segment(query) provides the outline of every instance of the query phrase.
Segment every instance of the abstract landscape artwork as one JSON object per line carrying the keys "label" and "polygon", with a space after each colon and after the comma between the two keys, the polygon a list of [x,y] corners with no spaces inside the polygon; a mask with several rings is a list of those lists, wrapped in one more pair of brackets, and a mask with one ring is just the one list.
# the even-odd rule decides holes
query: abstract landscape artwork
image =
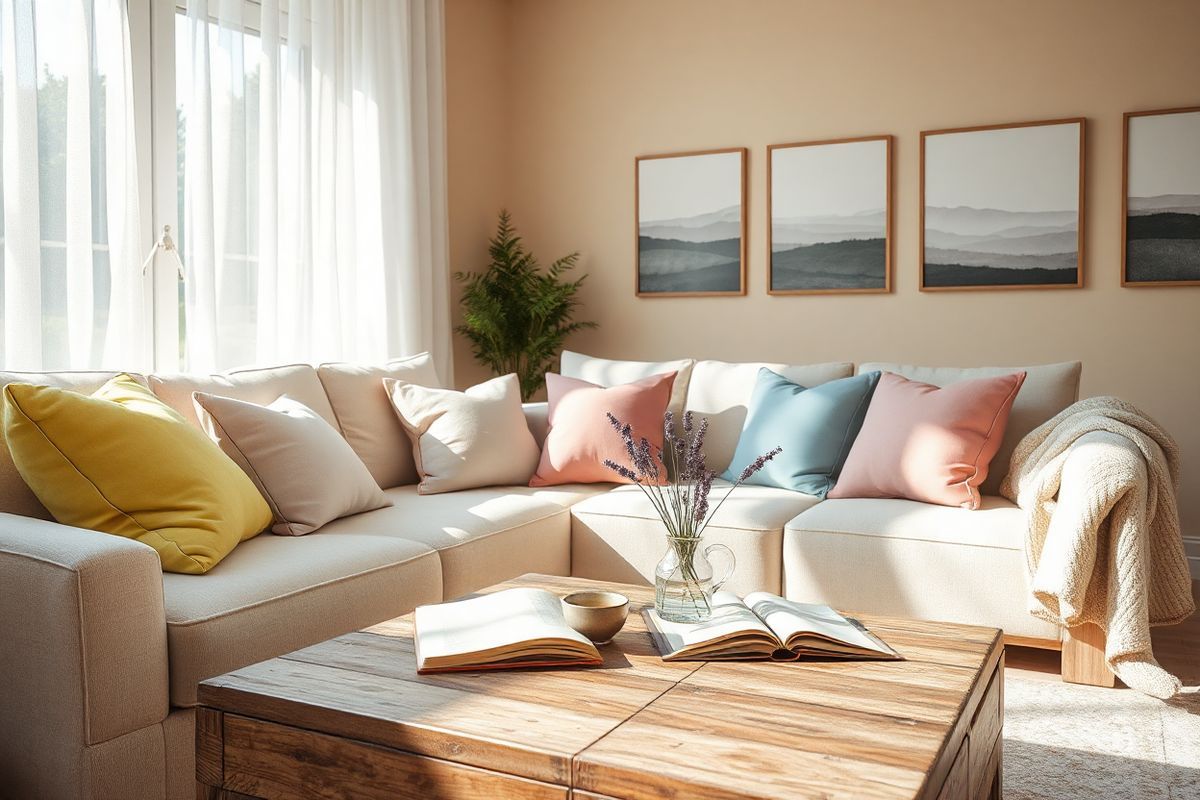
{"label": "abstract landscape artwork", "polygon": [[1123,286],[1200,285],[1200,107],[1159,111],[1129,113],[1125,115],[1125,230]]}
{"label": "abstract landscape artwork", "polygon": [[768,151],[768,175],[770,278],[770,294],[856,293],[890,291],[890,234],[890,174],[891,136],[883,136],[769,146]]}
{"label": "abstract landscape artwork", "polygon": [[1082,286],[1084,119],[1053,121],[923,132],[921,149],[922,171],[922,290],[1057,288]]}
{"label": "abstract landscape artwork", "polygon": [[746,234],[745,205],[745,147],[721,150],[639,157],[636,161],[635,186],[637,234],[637,296],[743,295],[745,291]]}

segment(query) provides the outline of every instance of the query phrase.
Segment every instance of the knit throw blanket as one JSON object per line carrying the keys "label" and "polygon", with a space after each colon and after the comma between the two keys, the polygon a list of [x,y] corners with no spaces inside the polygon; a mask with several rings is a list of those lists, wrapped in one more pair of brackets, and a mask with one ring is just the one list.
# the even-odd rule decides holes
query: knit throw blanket
{"label": "knit throw blanket", "polygon": [[1179,453],[1176,443],[1160,426],[1135,407],[1114,397],[1096,397],[1077,402],[1026,436],[1013,453],[1011,472],[1003,480],[1000,493],[1017,503],[1026,514],[1025,555],[1031,595],[1030,613],[1065,627],[1091,622],[1106,631],[1105,657],[1111,670],[1132,688],[1162,699],[1172,697],[1181,689],[1181,682],[1158,665],[1152,653],[1150,626],[1176,624],[1195,612],[1191,581],[1180,530],[1175,494],[1179,484]]}

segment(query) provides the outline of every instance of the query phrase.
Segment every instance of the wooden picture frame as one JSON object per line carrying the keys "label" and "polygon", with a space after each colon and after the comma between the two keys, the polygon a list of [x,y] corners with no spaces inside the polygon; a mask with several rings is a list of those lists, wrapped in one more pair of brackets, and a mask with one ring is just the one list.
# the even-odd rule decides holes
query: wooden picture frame
{"label": "wooden picture frame", "polygon": [[[1049,289],[1070,289],[1084,287],[1085,245],[1085,215],[1086,117],[1069,118],[921,131],[920,157],[920,292]],[[957,214],[962,218],[963,231],[971,224],[981,231],[989,225],[983,212],[996,211],[1014,224],[1022,220],[1039,221],[1039,214],[1046,217],[1046,234],[1029,234],[1026,239],[1039,235],[1048,237],[1038,242],[1029,241],[1027,245],[1050,250],[1067,238],[1074,247],[1074,278],[1070,280],[1050,280],[1054,277],[1065,277],[1069,267],[1053,266],[1066,260],[1064,253],[1004,253],[1016,243],[976,241],[967,246],[989,245],[993,249],[979,253],[942,247],[946,258],[959,254],[965,257],[986,256],[983,260],[1007,261],[1007,266],[950,262],[933,262],[932,266],[945,266],[948,273],[966,276],[974,269],[988,269],[988,273],[970,280],[980,280],[988,275],[1003,278],[1001,283],[968,283],[932,282],[928,279],[927,244],[928,234],[929,144],[930,138],[1004,131],[1019,131],[1052,126],[1078,126],[1077,159],[1063,162],[1064,170],[1077,169],[1077,188],[1070,185],[1058,187],[1060,196],[1076,205],[1074,210],[1013,210],[1000,208],[1000,203],[987,203],[977,208],[965,203],[956,203],[947,207],[937,207],[946,220]],[[971,238],[956,231],[938,231],[943,244],[960,236],[964,242]],[[1042,164],[1029,181],[1050,177]],[[1066,221],[1057,226],[1049,223],[1074,217],[1074,232]],[[981,240],[1000,234],[994,231],[975,236]],[[1022,227],[1043,227],[1043,225],[1013,224],[1010,230]],[[1004,225],[1004,217],[996,216],[991,225]],[[1022,271],[1010,277],[1004,273],[1009,269]],[[1049,234],[1073,234],[1052,239]],[[978,218],[972,223],[970,212],[976,212]],[[1043,277],[1047,280],[1021,280]]]}
{"label": "wooden picture frame", "polygon": [[[767,249],[768,271],[767,284],[768,294],[774,296],[797,296],[843,294],[885,294],[891,292],[894,263],[894,202],[893,161],[894,137],[889,134],[798,142],[769,145],[767,149]],[[777,288],[777,268],[775,255],[777,202],[775,196],[776,180],[775,171],[778,155],[786,151],[802,148],[835,148],[841,145],[866,145],[872,143],[883,143],[883,160],[884,182],[882,199],[859,201],[863,206],[882,200],[883,249],[882,286],[817,286],[806,288]],[[817,241],[807,245],[802,244],[792,249],[801,249],[805,247],[844,244],[849,241],[862,240],[862,235],[834,241]],[[844,283],[870,282],[870,275],[846,276]],[[872,219],[868,228],[878,224]],[[796,238],[814,238],[801,235]],[[851,219],[848,213],[844,218]]]}
{"label": "wooden picture frame", "polygon": [[[635,296],[648,298],[742,296],[747,293],[747,249],[748,217],[747,172],[748,148],[735,147],[640,156],[635,158],[634,192]],[[670,181],[672,168],[692,179],[689,196],[675,203],[669,195],[672,187],[654,187],[653,205],[645,201],[643,193],[650,181]],[[643,165],[667,167],[669,159],[693,159],[737,154],[736,168],[725,162],[673,164],[659,176],[643,175]],[[677,250],[669,246],[648,248],[644,252],[661,251],[652,267],[662,271],[643,270],[643,239],[692,245]],[[707,215],[714,218],[711,223],[693,226],[692,232],[674,223],[691,220],[697,222]],[[736,222],[727,219],[730,206],[721,204],[734,199],[738,210]],[[736,176],[736,191],[727,186],[704,186],[713,181],[732,180]],[[662,211],[671,207],[693,212],[674,214]],[[652,218],[642,221],[642,212],[650,206]],[[736,244],[726,235],[731,229],[736,233]],[[678,238],[679,234],[692,237],[687,243]],[[697,175],[701,167],[712,176]],[[713,285],[712,289],[696,288],[706,283]],[[734,273],[737,277],[737,287],[731,286]],[[705,188],[712,189],[707,196],[700,193]],[[647,232],[655,232],[659,236],[643,236]],[[731,259],[735,254],[737,258],[736,269]],[[706,202],[714,207],[704,212]]]}
{"label": "wooden picture frame", "polygon": [[[1193,106],[1133,112],[1126,112],[1123,117],[1122,162],[1122,188],[1121,223],[1122,237],[1121,260],[1121,286],[1130,288],[1200,286],[1200,235],[1195,249],[1197,261],[1195,278],[1134,280],[1130,278],[1129,235],[1131,181],[1130,176],[1130,144],[1132,123],[1142,118],[1177,115],[1196,115],[1200,121],[1200,106]],[[1160,188],[1170,188],[1161,177],[1157,180],[1150,180],[1142,190],[1155,192],[1155,196],[1137,197],[1148,208],[1138,209],[1146,213],[1133,216],[1156,216],[1161,213],[1178,212],[1179,208],[1158,203],[1159,211],[1152,210],[1149,206],[1156,206],[1155,198],[1178,203],[1182,198],[1177,192],[1161,191],[1155,188],[1155,183]],[[1195,195],[1198,200],[1193,206],[1197,211],[1185,211],[1189,216],[1195,214],[1199,218],[1192,226],[1200,230],[1200,183],[1187,193]],[[1196,170],[1200,175],[1200,139],[1196,139],[1194,144],[1197,163]],[[1168,153],[1164,157],[1174,159],[1177,165],[1178,153]],[[1180,222],[1178,213],[1172,213],[1175,228]],[[1179,179],[1178,171],[1174,180],[1169,181],[1173,187]],[[1162,154],[1161,148],[1156,148],[1156,155]],[[1148,239],[1155,238],[1140,236],[1136,239]],[[1173,201],[1164,195],[1174,195]],[[1143,268],[1153,268],[1150,264]],[[1192,241],[1188,238],[1182,241]]]}

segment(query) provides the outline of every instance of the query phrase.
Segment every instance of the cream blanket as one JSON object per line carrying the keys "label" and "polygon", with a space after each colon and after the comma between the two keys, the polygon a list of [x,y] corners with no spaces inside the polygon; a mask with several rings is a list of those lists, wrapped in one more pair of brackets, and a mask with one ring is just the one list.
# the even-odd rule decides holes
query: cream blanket
{"label": "cream blanket", "polygon": [[1011,471],[1002,482],[1001,493],[1018,504],[1026,513],[1025,555],[1031,593],[1030,613],[1065,627],[1090,622],[1106,630],[1106,659],[1113,672],[1131,687],[1155,697],[1168,698],[1178,693],[1182,683],[1158,665],[1151,650],[1150,626],[1179,623],[1195,611],[1187,560],[1183,547],[1175,497],[1179,482],[1178,446],[1162,428],[1135,407],[1114,397],[1097,397],[1077,402],[1023,438],[1013,454]]}

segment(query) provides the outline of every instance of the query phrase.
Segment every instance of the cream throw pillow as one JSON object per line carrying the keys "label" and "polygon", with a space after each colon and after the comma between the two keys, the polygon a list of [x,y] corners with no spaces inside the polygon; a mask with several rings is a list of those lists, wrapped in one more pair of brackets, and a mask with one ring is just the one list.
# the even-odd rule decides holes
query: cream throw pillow
{"label": "cream throw pillow", "polygon": [[425,387],[389,378],[382,381],[402,424],[413,442],[415,462],[420,479],[418,494],[433,494],[494,485],[526,485],[538,464],[540,451],[527,425],[522,408],[518,380],[515,375],[506,375],[472,387],[463,392]]}
{"label": "cream throw pillow", "polygon": [[192,397],[201,426],[231,459],[250,477],[269,505],[274,516],[273,533],[285,535],[305,535],[338,518],[393,505],[350,446],[329,423],[309,407],[285,395],[266,406],[196,391]]}

